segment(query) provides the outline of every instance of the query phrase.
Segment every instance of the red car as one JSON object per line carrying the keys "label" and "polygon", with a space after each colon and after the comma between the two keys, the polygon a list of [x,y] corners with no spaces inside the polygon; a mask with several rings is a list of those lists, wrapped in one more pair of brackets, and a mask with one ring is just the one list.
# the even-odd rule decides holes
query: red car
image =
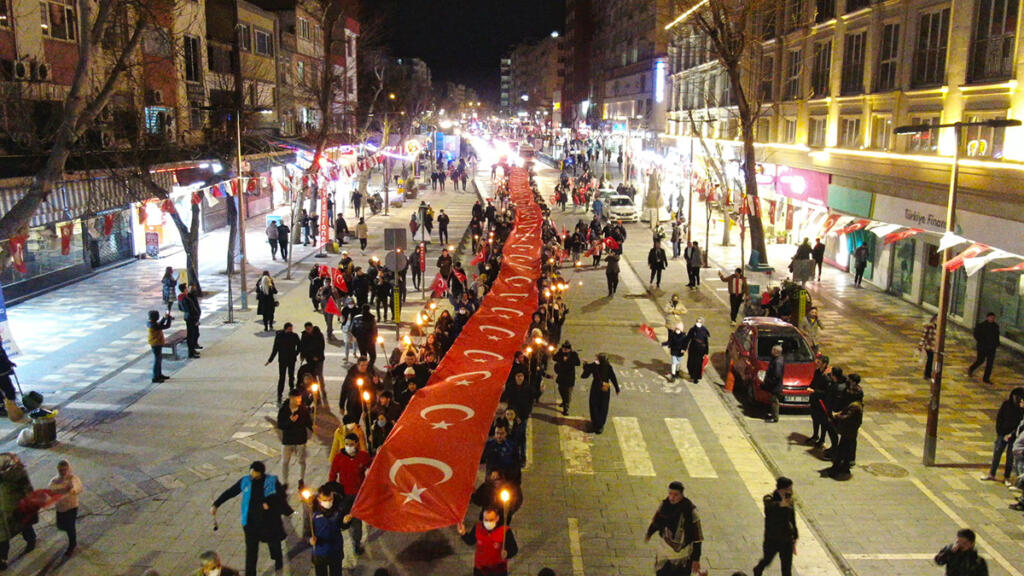
{"label": "red car", "polygon": [[748,403],[770,405],[771,395],[761,388],[766,369],[771,358],[771,348],[778,343],[783,346],[784,371],[782,405],[794,407],[809,407],[810,386],[815,370],[814,355],[810,343],[796,327],[780,319],[771,317],[746,317],[730,337],[726,353],[728,368],[727,378],[733,379],[734,388]]}

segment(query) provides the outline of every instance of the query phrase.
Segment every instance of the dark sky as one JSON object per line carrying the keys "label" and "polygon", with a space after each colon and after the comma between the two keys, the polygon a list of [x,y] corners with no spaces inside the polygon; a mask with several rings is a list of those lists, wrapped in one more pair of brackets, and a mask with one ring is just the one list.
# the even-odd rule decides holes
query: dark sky
{"label": "dark sky", "polygon": [[419,57],[431,67],[435,87],[448,80],[465,84],[478,90],[481,98],[497,103],[499,84],[499,60],[507,47],[529,37],[543,37],[555,30],[564,32],[564,0],[376,0],[383,4],[391,4],[391,16],[397,24],[389,41],[394,56]]}

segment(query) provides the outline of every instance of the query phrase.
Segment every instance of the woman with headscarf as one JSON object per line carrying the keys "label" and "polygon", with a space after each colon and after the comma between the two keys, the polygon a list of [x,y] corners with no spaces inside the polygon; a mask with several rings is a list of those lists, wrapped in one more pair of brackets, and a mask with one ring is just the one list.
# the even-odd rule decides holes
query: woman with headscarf
{"label": "woman with headscarf", "polygon": [[601,434],[607,419],[610,405],[611,389],[614,385],[615,393],[619,394],[620,390],[615,373],[605,353],[601,353],[596,356],[596,361],[584,364],[580,378],[592,377],[589,397],[591,428],[594,433]]}
{"label": "woman with headscarf", "polygon": [[702,317],[697,319],[696,323],[690,329],[687,334],[688,345],[687,356],[687,367],[691,382],[698,383],[702,377],[704,366],[704,359],[708,352],[710,334],[708,330],[704,325],[704,320]]}
{"label": "woman with headscarf", "polygon": [[33,526],[38,520],[38,513],[26,518],[21,512],[20,503],[34,490],[24,465],[14,453],[2,453],[0,457],[0,570],[6,570],[10,544],[13,537],[20,534],[26,541],[25,553],[32,551],[36,545],[36,536]]}
{"label": "woman with headscarf", "polygon": [[273,331],[274,318],[276,305],[275,295],[278,293],[274,282],[268,271],[264,270],[257,283],[256,288],[258,306],[257,307],[257,313],[263,317],[264,331]]}

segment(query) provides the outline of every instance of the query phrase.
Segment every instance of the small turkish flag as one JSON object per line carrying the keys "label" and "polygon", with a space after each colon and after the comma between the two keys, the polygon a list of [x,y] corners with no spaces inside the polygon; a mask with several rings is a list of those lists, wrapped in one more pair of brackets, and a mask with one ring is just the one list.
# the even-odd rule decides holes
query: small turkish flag
{"label": "small turkish flag", "polygon": [[655,330],[650,326],[646,324],[642,324],[640,328],[640,332],[648,338],[653,341],[657,342],[658,340]]}
{"label": "small turkish flag", "polygon": [[67,255],[70,253],[70,247],[72,235],[74,227],[74,223],[68,223],[61,226],[60,225],[61,246],[61,255]]}
{"label": "small turkish flag", "polygon": [[341,312],[335,301],[334,297],[329,298],[325,307],[325,313],[330,314],[337,316],[341,316]]}
{"label": "small turkish flag", "polygon": [[616,250],[616,251],[621,249],[620,243],[611,237],[607,237],[604,239],[604,243],[607,248],[611,250]]}
{"label": "small turkish flag", "polygon": [[117,214],[112,213],[104,215],[104,223],[103,232],[104,236],[109,236],[112,232],[115,222],[116,222]]}
{"label": "small turkish flag", "polygon": [[884,244],[888,245],[913,236],[923,232],[921,229],[913,228],[891,233],[884,237]]}
{"label": "small turkish flag", "polygon": [[441,297],[448,289],[448,284],[439,272],[433,282],[431,287],[434,297]]}
{"label": "small turkish flag", "polygon": [[12,259],[12,263],[16,270],[23,274],[27,273],[27,267],[24,260],[24,246],[27,239],[27,235],[10,236],[9,243],[9,248]]}

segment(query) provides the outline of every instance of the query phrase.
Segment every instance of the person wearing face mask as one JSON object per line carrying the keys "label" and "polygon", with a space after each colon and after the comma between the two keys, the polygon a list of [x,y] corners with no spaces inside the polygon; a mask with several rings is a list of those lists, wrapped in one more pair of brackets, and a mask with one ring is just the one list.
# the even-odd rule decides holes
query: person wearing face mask
{"label": "person wearing face mask", "polygon": [[312,518],[312,535],[309,540],[312,550],[311,558],[316,576],[342,576],[342,567],[344,559],[344,543],[343,530],[349,529],[352,518],[350,514],[343,513],[334,492],[329,485],[325,484],[320,487],[313,503]]}
{"label": "person wearing face mask", "polygon": [[372,446],[374,455],[390,434],[394,427],[394,421],[388,419],[385,411],[375,412],[371,429]]}
{"label": "person wearing face mask", "polygon": [[698,383],[702,377],[705,357],[708,354],[710,333],[704,325],[704,319],[699,317],[695,324],[687,333],[688,345],[688,350],[687,367],[690,379],[694,383]]}
{"label": "person wearing face mask", "polygon": [[681,368],[685,352],[688,345],[688,338],[685,332],[683,322],[678,322],[668,335],[668,339],[661,345],[669,348],[671,359],[671,366],[668,381],[674,381],[676,377],[677,371]]}
{"label": "person wearing face mask", "polygon": [[294,389],[289,392],[288,402],[280,407],[277,419],[277,425],[282,435],[282,475],[285,487],[289,482],[290,465],[293,455],[298,457],[300,469],[300,486],[304,483],[306,468],[306,446],[309,436],[309,432],[313,432],[313,423],[309,409],[303,404],[302,391],[298,389]]}
{"label": "person wearing face mask", "polygon": [[281,544],[285,537],[281,515],[290,515],[294,512],[288,504],[284,496],[284,488],[275,476],[267,474],[264,463],[257,460],[250,465],[249,473],[223,492],[215,501],[209,512],[215,517],[218,507],[228,500],[241,495],[241,522],[245,536],[246,574],[257,574],[258,547],[261,542],[266,543],[277,571],[283,570],[283,560]]}
{"label": "person wearing face mask", "polygon": [[[330,469],[328,481],[340,483],[343,487],[347,505],[351,507],[364,481],[366,472],[371,464],[372,459],[367,451],[358,449],[359,437],[351,433],[345,436],[344,445],[344,450],[334,456]],[[350,532],[356,555],[361,555],[363,551],[362,544],[362,524],[360,520],[353,518]]]}
{"label": "person wearing face mask", "polygon": [[701,521],[694,503],[684,496],[684,485],[678,481],[674,481],[669,484],[667,497],[663,500],[655,514],[646,532],[645,543],[657,533],[669,548],[667,552],[658,554],[656,562],[661,565],[656,574],[700,574],[700,562],[703,541]]}
{"label": "person wearing face mask", "polygon": [[331,449],[329,455],[329,462],[333,462],[335,457],[344,447],[344,442],[347,435],[354,433],[357,437],[358,450],[367,451],[367,441],[365,432],[359,422],[351,415],[347,415],[342,418],[342,424],[338,426],[334,434]]}
{"label": "person wearing face mask", "polygon": [[514,557],[518,552],[518,545],[512,530],[500,520],[500,512],[498,508],[492,506],[485,509],[482,520],[475,525],[473,529],[468,531],[463,522],[457,523],[457,532],[466,544],[475,546],[474,569],[473,576],[508,576],[508,560]]}
{"label": "person wearing face mask", "polygon": [[484,511],[489,508],[503,509],[503,503],[500,497],[502,490],[506,490],[509,494],[508,511],[508,522],[510,523],[516,511],[521,508],[523,501],[523,493],[521,488],[517,483],[507,481],[500,470],[491,470],[484,481],[477,489],[471,497],[471,502],[481,507],[480,518],[483,519]]}
{"label": "person wearing face mask", "polygon": [[678,294],[673,294],[666,308],[666,326],[674,326],[685,321],[683,317],[688,311],[684,304],[682,303]]}
{"label": "person wearing face mask", "polygon": [[204,552],[199,556],[200,568],[193,573],[193,576],[241,576],[237,570],[222,565],[219,555],[215,551],[209,550]]}

